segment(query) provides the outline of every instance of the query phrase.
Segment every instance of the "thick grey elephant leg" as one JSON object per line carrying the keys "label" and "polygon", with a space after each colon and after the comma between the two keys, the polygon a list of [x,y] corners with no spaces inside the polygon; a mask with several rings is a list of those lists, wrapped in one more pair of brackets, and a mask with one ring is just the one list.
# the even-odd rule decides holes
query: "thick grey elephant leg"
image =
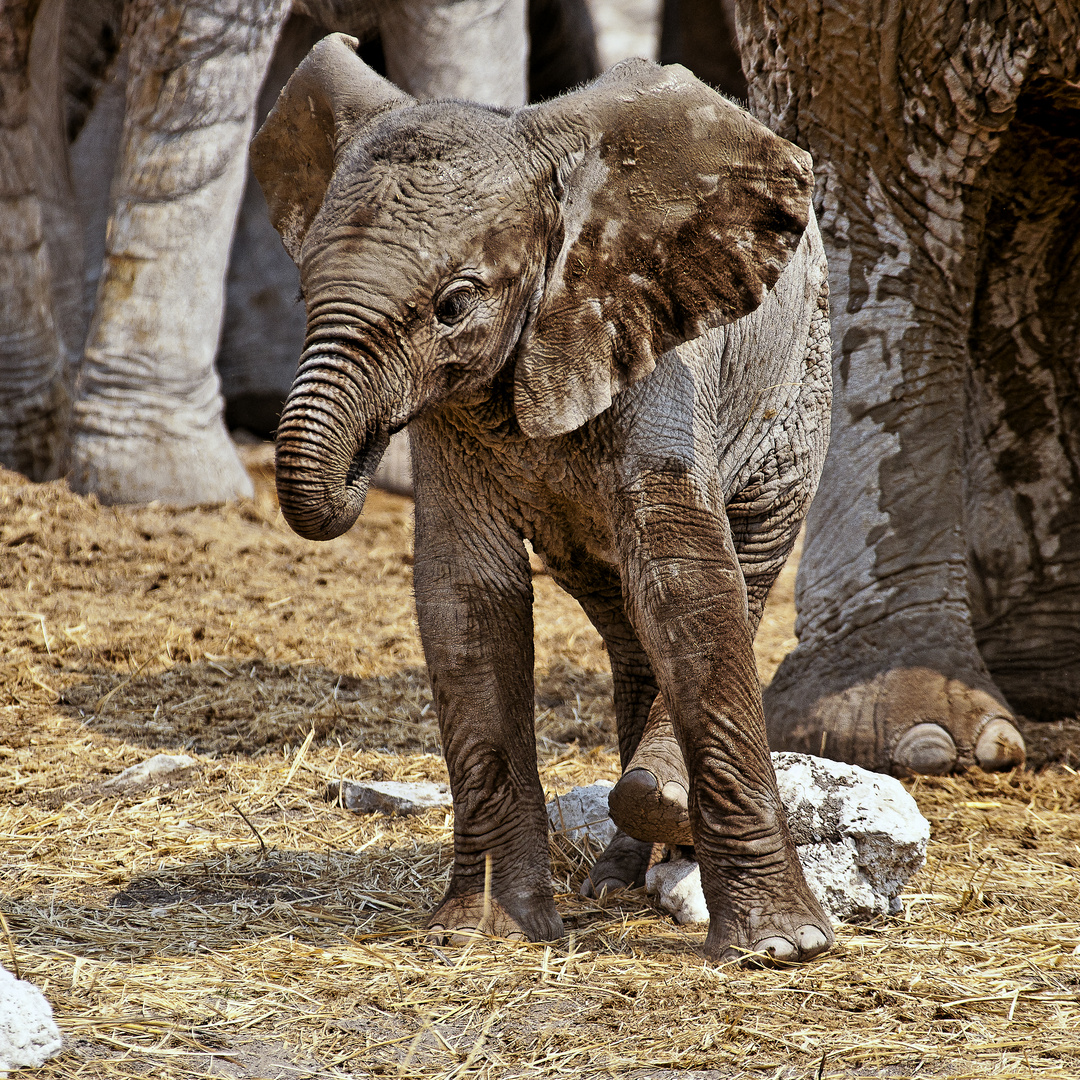
{"label": "thick grey elephant leg", "polygon": [[[296,374],[297,362],[303,348],[307,316],[300,294],[299,273],[271,223],[266,203],[255,176],[248,174],[229,260],[224,317],[217,360],[229,427],[241,427],[266,438],[273,437],[282,408]],[[257,101],[256,124],[264,122],[292,72],[326,31],[306,16],[292,14],[284,24]]]}
{"label": "thick grey elephant leg", "polygon": [[72,486],[114,502],[161,500],[182,504],[223,500],[251,492],[251,485],[225,430],[218,380],[213,365],[220,327],[228,252],[243,185],[256,96],[287,6],[283,0],[240,0],[201,6],[145,2],[128,11],[135,29],[127,45],[128,85],[120,160],[113,186],[109,234],[92,322],[76,386],[72,438],[67,465]]}
{"label": "thick grey elephant leg", "polygon": [[53,475],[67,419],[69,366],[80,348],[81,312],[80,282],[81,246],[68,180],[61,75],[62,0],[47,0],[39,6],[19,1],[5,11],[0,29],[0,158],[0,303],[0,463],[39,481]]}
{"label": "thick grey elephant leg", "polygon": [[988,187],[993,193],[983,247],[971,345],[973,368],[967,408],[967,517],[969,550],[969,587],[976,638],[988,668],[1012,705],[1028,718],[1059,718],[1080,712],[1080,403],[1076,391],[1080,378],[1080,94],[1052,84],[1022,100],[1014,120],[988,170]]}
{"label": "thick grey elephant leg", "polygon": [[528,558],[522,540],[459,488],[468,471],[464,463],[449,467],[441,445],[415,429],[427,421],[415,421],[413,434],[422,468],[418,469],[414,575],[418,620],[437,712],[454,805],[454,864],[450,882],[428,925],[436,936],[464,943],[475,932],[550,941],[562,937],[562,923],[554,904],[547,839],[548,820],[537,770],[534,725],[532,593]]}
{"label": "thick grey elephant leg", "polygon": [[[872,768],[902,772],[944,772],[971,765],[1000,770],[1023,762],[1024,750],[1005,698],[980,656],[968,588],[963,437],[964,391],[979,239],[988,203],[981,175],[1026,78],[1031,48],[1011,50],[1021,23],[1036,33],[1042,18],[1016,4],[1000,23],[973,14],[960,35],[932,54],[891,24],[895,37],[877,33],[867,4],[850,0],[831,8],[828,35],[810,5],[777,6],[739,0],[739,34],[744,69],[761,75],[750,80],[751,106],[781,133],[811,148],[819,169],[820,218],[830,264],[834,352],[833,436],[817,499],[810,512],[797,592],[799,647],[785,660],[764,698],[773,746],[827,754]],[[849,44],[842,57],[829,43],[835,34]]]}
{"label": "thick grey elephant leg", "polygon": [[527,20],[525,0],[394,0],[379,7],[379,24],[390,80],[415,96],[427,98],[459,98],[516,108],[525,104],[527,93]]}
{"label": "thick grey elephant leg", "polygon": [[[904,269],[920,257],[910,249],[891,255],[883,237],[903,235],[882,204],[871,251],[845,246],[831,259],[834,340],[841,344],[835,365],[832,439],[816,500],[810,510],[796,590],[799,646],[786,658],[763,695],[771,747],[825,755],[883,771],[937,773],[977,764],[986,769],[1008,768],[1023,761],[1023,744],[1004,699],[984,666],[973,632],[966,585],[961,437],[956,421],[962,400],[962,341],[920,326],[909,291],[892,285],[916,276]],[[872,300],[861,296],[858,312],[851,312],[850,284],[866,275]]]}

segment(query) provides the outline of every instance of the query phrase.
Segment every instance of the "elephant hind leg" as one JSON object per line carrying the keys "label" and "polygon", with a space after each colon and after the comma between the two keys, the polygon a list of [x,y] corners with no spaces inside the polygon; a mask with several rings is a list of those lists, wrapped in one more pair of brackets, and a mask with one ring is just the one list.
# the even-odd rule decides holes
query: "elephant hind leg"
{"label": "elephant hind leg", "polygon": [[595,862],[581,887],[581,896],[588,898],[601,899],[605,896],[627,889],[644,887],[646,872],[653,862],[656,853],[654,844],[636,839],[618,828],[615,836]]}
{"label": "elephant hind leg", "polygon": [[688,810],[689,780],[684,759],[676,738],[669,713],[662,696],[657,693],[640,742],[622,777],[609,794],[609,807],[612,819],[620,829],[640,841],[673,845],[693,844]]}

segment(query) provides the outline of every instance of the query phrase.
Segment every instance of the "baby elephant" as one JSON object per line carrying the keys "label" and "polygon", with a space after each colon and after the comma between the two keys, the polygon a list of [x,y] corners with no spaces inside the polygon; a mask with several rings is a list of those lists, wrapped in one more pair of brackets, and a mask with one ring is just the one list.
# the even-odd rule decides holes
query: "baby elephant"
{"label": "baby elephant", "polygon": [[[253,166],[284,244],[299,266],[308,319],[305,349],[277,434],[277,483],[282,513],[301,536],[327,540],[351,528],[390,435],[408,425],[416,465],[415,588],[419,620],[453,793],[455,842],[453,878],[430,923],[433,934],[451,938],[474,930],[541,941],[561,936],[547,853],[547,820],[535,756],[531,577],[524,537],[542,554],[554,579],[579,600],[609,649],[624,777],[612,802],[621,831],[593,869],[587,888],[596,893],[641,883],[652,840],[693,838],[711,918],[705,954],[724,961],[752,949],[785,960],[806,959],[830,946],[832,928],[805,883],[781,808],[767,746],[752,642],[766,593],[791,547],[819,476],[827,435],[830,375],[826,267],[811,205],[811,159],[678,67],[627,61],[580,92],[513,112],[457,101],[417,102],[369,70],[341,35],[323,40],[297,69],[252,145]],[[484,907],[485,863],[490,859],[491,904]]]}

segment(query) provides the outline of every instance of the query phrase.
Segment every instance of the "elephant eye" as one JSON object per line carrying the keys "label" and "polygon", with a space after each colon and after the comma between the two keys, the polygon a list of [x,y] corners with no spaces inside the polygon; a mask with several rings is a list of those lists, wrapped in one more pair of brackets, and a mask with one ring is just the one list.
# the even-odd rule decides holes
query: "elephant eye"
{"label": "elephant eye", "polygon": [[480,297],[479,290],[473,282],[466,280],[458,280],[447,286],[437,298],[434,307],[436,317],[443,325],[452,326],[463,320],[476,305]]}

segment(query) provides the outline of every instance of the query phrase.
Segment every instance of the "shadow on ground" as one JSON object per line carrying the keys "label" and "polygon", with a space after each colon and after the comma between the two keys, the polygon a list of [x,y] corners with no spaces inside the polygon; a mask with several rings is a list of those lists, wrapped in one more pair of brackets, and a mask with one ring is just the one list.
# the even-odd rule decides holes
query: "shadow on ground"
{"label": "shadow on ground", "polygon": [[[392,675],[357,678],[314,664],[275,664],[253,657],[181,663],[156,674],[119,677],[114,671],[90,670],[85,681],[65,689],[60,702],[69,715],[95,730],[141,746],[178,749],[208,755],[239,754],[253,755],[301,743],[314,727],[316,741],[337,740],[347,746],[394,751],[440,752],[440,739],[426,671],[423,667],[407,667]],[[536,680],[537,735],[541,742],[589,747],[615,742],[610,675],[588,671],[562,661]]]}

